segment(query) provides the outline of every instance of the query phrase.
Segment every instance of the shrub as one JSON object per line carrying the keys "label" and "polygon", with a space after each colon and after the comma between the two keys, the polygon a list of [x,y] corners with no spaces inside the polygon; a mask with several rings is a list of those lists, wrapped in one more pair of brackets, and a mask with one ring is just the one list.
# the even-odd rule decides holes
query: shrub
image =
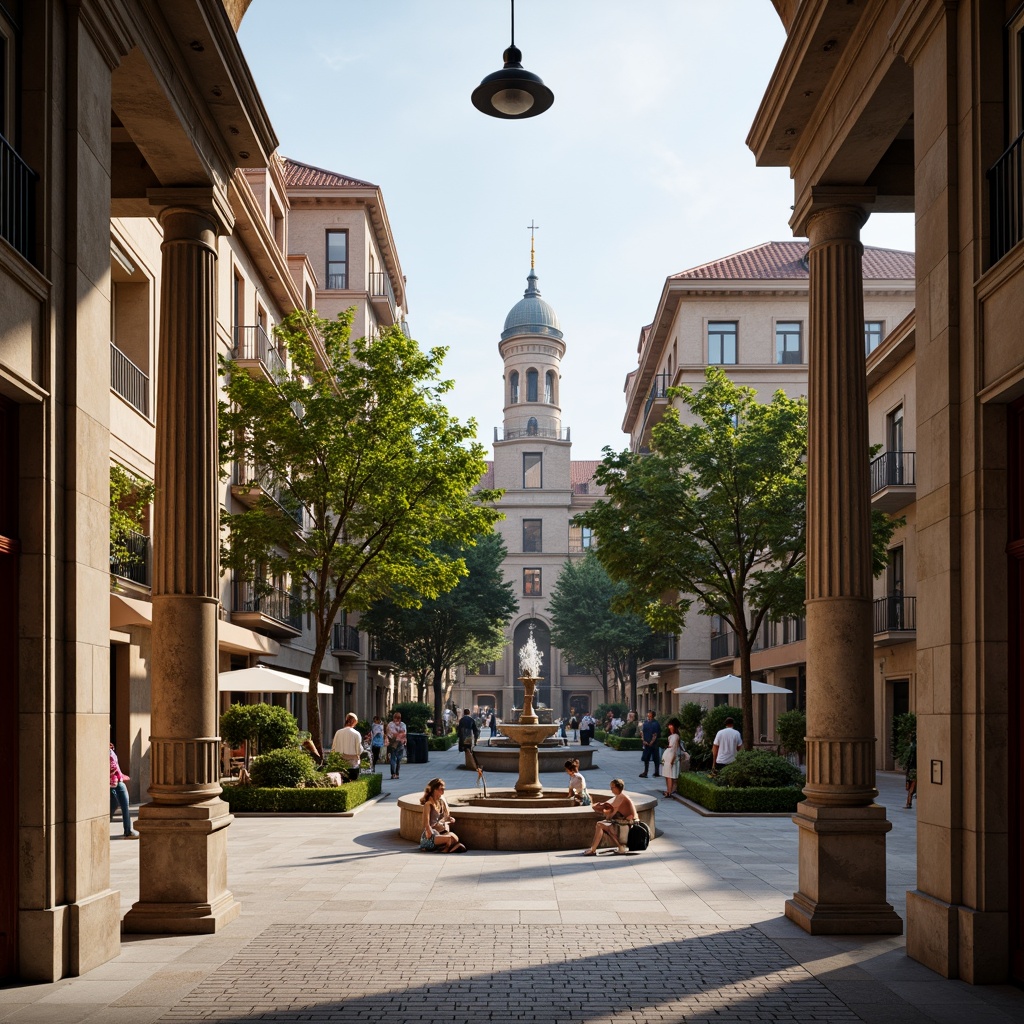
{"label": "shrub", "polygon": [[901,770],[907,771],[913,761],[916,768],[916,715],[910,712],[894,716],[892,730],[891,751],[895,761]]}
{"label": "shrub", "polygon": [[254,786],[266,788],[275,787],[295,787],[316,775],[316,768],[311,758],[302,750],[291,748],[270,751],[255,758],[251,761],[250,772]]}
{"label": "shrub", "polygon": [[624,737],[636,737],[638,733],[638,722],[626,722],[619,731],[619,736]]}
{"label": "shrub", "polygon": [[776,725],[776,733],[783,748],[788,751],[797,754],[801,757],[805,756],[806,716],[802,710],[794,709],[781,714],[778,718]]}
{"label": "shrub", "polygon": [[733,788],[717,785],[704,775],[690,772],[679,775],[677,790],[680,795],[697,803],[711,811],[722,813],[790,813],[796,810],[798,804],[803,797],[800,789],[788,786],[784,787]]}
{"label": "shrub", "polygon": [[639,736],[629,737],[612,734],[607,734],[603,740],[606,745],[614,749],[624,751],[638,751],[642,750],[642,740]]}
{"label": "shrub", "polygon": [[699,703],[691,701],[681,706],[677,716],[681,723],[681,736],[688,747],[693,742],[693,737],[705,714],[705,710]]}
{"label": "shrub", "polygon": [[743,717],[741,708],[728,705],[718,705],[707,710],[703,718],[704,739],[709,751],[712,746],[716,734],[725,727],[725,719],[731,717],[734,721],[734,728],[742,734],[742,725]]}
{"label": "shrub", "polygon": [[804,779],[802,772],[785,758],[771,751],[757,750],[741,750],[733,763],[721,771],[720,776],[722,783],[730,788],[778,787],[802,784]]}
{"label": "shrub", "polygon": [[603,723],[609,710],[613,712],[613,717],[618,717],[625,720],[628,710],[628,704],[617,702],[599,704],[592,714],[597,721]]}
{"label": "shrub", "polygon": [[438,736],[428,736],[428,750],[442,751],[447,750],[457,742],[457,736],[455,732],[450,731],[449,733]]}
{"label": "shrub", "polygon": [[234,704],[220,717],[220,732],[222,739],[234,746],[246,743],[261,751],[269,751],[295,745],[298,740],[297,720],[286,709],[264,703],[250,704]]}
{"label": "shrub", "polygon": [[430,704],[410,701],[394,704],[388,715],[389,720],[396,711],[401,715],[409,733],[427,733],[426,722],[433,716],[433,708]]}
{"label": "shrub", "polygon": [[222,786],[222,796],[233,812],[300,813],[338,813],[348,811],[381,793],[382,776],[378,774],[361,776],[357,781],[344,783],[341,787],[323,788],[261,788],[253,786]]}

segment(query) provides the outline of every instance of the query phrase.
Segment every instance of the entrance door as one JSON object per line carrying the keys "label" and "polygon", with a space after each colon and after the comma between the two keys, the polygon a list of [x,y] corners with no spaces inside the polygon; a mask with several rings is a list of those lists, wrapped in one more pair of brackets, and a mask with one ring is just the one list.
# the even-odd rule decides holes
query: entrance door
{"label": "entrance door", "polygon": [[17,441],[17,406],[0,397],[0,651],[4,652],[6,663],[0,675],[0,777],[4,780],[5,798],[0,804],[0,982],[17,976],[18,846],[19,747],[18,742],[18,578],[17,504],[18,484]]}
{"label": "entrance door", "polygon": [[1019,400],[1008,411],[1008,486],[1009,508],[1008,567],[1009,649],[1008,653],[1009,741],[1009,778],[1010,906],[1011,971],[1017,982],[1024,981],[1024,834],[1024,752],[1021,745],[1024,732],[1024,640],[1024,490],[1024,400]]}

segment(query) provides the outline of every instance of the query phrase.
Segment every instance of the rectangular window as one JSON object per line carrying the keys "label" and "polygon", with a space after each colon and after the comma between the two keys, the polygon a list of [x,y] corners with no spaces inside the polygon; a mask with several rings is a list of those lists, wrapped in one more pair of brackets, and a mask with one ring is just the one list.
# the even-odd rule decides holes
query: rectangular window
{"label": "rectangular window", "polygon": [[538,519],[523,519],[523,552],[542,552],[542,520]]}
{"label": "rectangular window", "polygon": [[884,323],[881,321],[865,321],[865,354],[868,355],[876,349],[882,342]]}
{"label": "rectangular window", "polygon": [[327,230],[326,235],[326,288],[332,290],[344,290],[348,288],[347,262],[347,254],[348,230]]}
{"label": "rectangular window", "polygon": [[802,324],[798,322],[779,322],[775,326],[775,364],[800,364],[802,360]]}
{"label": "rectangular window", "polygon": [[567,674],[570,675],[588,675],[592,674],[588,667],[579,663],[570,662],[568,663]]}
{"label": "rectangular window", "polygon": [[474,674],[481,675],[496,675],[496,662],[490,661],[478,665]]}
{"label": "rectangular window", "polygon": [[531,488],[540,488],[543,486],[542,479],[542,453],[523,453],[523,487],[528,489]]}
{"label": "rectangular window", "polygon": [[542,570],[539,568],[525,568],[523,571],[523,592],[524,596],[541,596],[542,592],[541,587],[541,574]]}
{"label": "rectangular window", "polygon": [[577,525],[570,525],[569,530],[569,554],[576,554],[583,553],[593,548],[593,533],[591,528]]}
{"label": "rectangular window", "polygon": [[738,326],[737,322],[708,322],[708,363],[715,365],[737,364],[737,340]]}

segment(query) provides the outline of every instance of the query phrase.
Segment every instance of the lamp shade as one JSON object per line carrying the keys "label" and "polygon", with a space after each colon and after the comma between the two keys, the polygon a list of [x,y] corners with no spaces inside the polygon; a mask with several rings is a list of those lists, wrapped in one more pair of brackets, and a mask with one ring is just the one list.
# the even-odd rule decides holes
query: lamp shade
{"label": "lamp shade", "polygon": [[473,105],[482,112],[490,116],[507,119],[522,119],[543,113],[552,105],[554,98],[552,91],[544,84],[540,77],[524,69],[521,63],[522,53],[512,44],[503,54],[504,65],[502,69],[486,76],[472,94]]}

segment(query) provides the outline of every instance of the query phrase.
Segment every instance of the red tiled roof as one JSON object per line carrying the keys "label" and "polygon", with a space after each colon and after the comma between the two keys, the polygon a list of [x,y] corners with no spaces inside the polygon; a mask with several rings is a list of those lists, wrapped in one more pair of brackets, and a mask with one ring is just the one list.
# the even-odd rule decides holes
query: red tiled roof
{"label": "red tiled roof", "polygon": [[[783,280],[808,278],[806,259],[809,244],[805,241],[787,241],[783,242],[768,242],[714,261],[689,269],[671,276],[670,280]],[[865,247],[862,266],[864,279],[884,280],[915,279],[915,258],[914,253],[874,247]]]}
{"label": "red tiled roof", "polygon": [[570,464],[570,483],[574,485],[591,481],[598,466],[601,464],[599,460],[572,460]]}
{"label": "red tiled roof", "polygon": [[494,465],[493,461],[486,461],[487,469],[476,486],[479,489],[491,489],[494,485]]}
{"label": "red tiled roof", "polygon": [[375,184],[358,179],[347,177],[338,173],[290,159],[283,158],[286,186],[299,188],[306,187],[321,188],[342,187],[361,187],[378,188]]}

